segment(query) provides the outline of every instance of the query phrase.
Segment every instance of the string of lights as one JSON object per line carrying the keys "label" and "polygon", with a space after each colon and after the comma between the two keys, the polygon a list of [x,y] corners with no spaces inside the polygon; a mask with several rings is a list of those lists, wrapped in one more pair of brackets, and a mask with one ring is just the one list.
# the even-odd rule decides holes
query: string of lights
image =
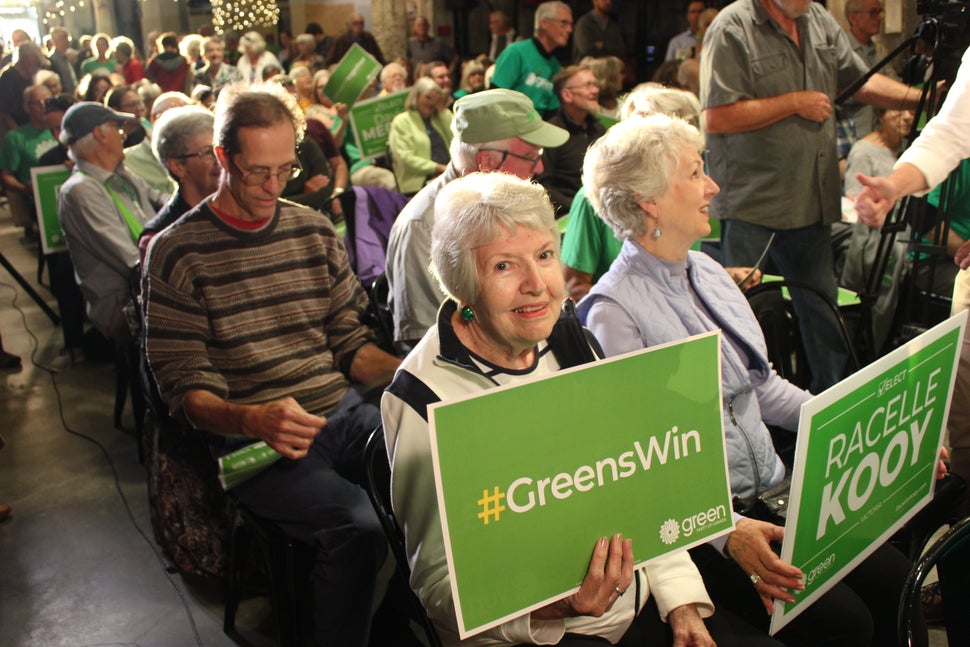
{"label": "string of lights", "polygon": [[[241,32],[260,27],[271,27],[279,22],[280,10],[275,0],[211,0],[213,26],[218,34],[230,30]],[[63,23],[65,18],[86,6],[85,0],[58,0],[44,11],[42,22],[45,26],[52,26]]]}
{"label": "string of lights", "polygon": [[45,9],[42,21],[43,25],[49,25],[60,24],[64,18],[80,9],[85,7],[85,0],[79,0],[76,2],[61,0],[57,0],[51,8]]}
{"label": "string of lights", "polygon": [[230,30],[241,32],[260,27],[269,27],[277,24],[279,20],[280,10],[275,0],[211,0],[212,14],[212,24],[218,34]]}

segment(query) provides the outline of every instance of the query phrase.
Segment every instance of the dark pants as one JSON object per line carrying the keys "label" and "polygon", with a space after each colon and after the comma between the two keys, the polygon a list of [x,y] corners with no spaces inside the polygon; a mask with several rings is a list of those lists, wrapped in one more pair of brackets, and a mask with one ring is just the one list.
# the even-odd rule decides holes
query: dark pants
{"label": "dark pants", "polygon": [[60,314],[65,347],[67,350],[81,348],[83,338],[85,314],[85,301],[76,280],[74,267],[68,252],[58,252],[47,255],[51,288],[57,301]]}
{"label": "dark pants", "polygon": [[[791,647],[803,645],[807,647],[836,646],[852,647],[897,645],[897,617],[899,600],[911,563],[894,547],[884,544],[846,576],[843,580],[818,599],[775,635],[776,639]],[[702,575],[709,593],[718,609],[725,609],[766,633],[770,623],[770,618],[748,576],[734,561],[727,559],[707,544],[691,550],[691,555]]]}
{"label": "dark pants", "polygon": [[386,556],[387,544],[381,527],[366,493],[360,486],[362,450],[370,433],[380,424],[380,411],[373,405],[363,402],[358,394],[350,390],[315,440],[307,456],[300,460],[280,459],[269,469],[234,489],[237,500],[258,516],[276,522],[286,534],[316,547],[316,563],[311,574],[313,635],[317,645],[363,647],[368,644],[376,576]]}
{"label": "dark pants", "polygon": [[[741,221],[727,220],[722,224],[724,261],[725,266],[751,266],[760,258],[773,232],[776,236],[771,245],[769,256],[785,279],[806,284],[815,288],[835,303],[837,298],[837,288],[831,244],[831,227],[822,224],[791,230],[773,230]],[[799,322],[800,330],[812,375],[811,392],[819,393],[842,379],[845,375],[848,354],[835,313],[815,295],[802,290],[791,289],[792,303]]]}

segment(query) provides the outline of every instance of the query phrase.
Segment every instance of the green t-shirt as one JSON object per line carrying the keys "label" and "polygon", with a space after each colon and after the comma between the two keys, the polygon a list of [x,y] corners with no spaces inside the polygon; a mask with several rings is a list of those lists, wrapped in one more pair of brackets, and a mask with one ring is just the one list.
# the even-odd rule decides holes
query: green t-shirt
{"label": "green t-shirt", "polygon": [[569,213],[568,227],[563,239],[561,255],[565,265],[575,270],[593,275],[595,283],[609,269],[613,261],[619,254],[623,243],[616,238],[612,230],[595,212],[585,194],[585,188],[581,187],[575,195]]}
{"label": "green t-shirt", "polygon": [[50,130],[46,128],[38,129],[29,124],[25,124],[7,133],[4,144],[0,150],[0,169],[11,171],[21,183],[28,184],[31,180],[30,168],[38,165],[38,159],[45,153],[58,145]]}
{"label": "green t-shirt", "polygon": [[553,89],[552,79],[561,69],[561,64],[554,56],[544,57],[538,50],[533,39],[516,42],[506,47],[499,56],[495,64],[495,71],[492,78],[492,86],[519,91],[532,99],[535,109],[542,115],[559,108],[560,102]]}
{"label": "green t-shirt", "polygon": [[113,59],[109,59],[105,61],[99,61],[95,56],[84,61],[81,66],[81,76],[88,74],[98,74],[109,75],[113,73],[117,70],[118,63]]}

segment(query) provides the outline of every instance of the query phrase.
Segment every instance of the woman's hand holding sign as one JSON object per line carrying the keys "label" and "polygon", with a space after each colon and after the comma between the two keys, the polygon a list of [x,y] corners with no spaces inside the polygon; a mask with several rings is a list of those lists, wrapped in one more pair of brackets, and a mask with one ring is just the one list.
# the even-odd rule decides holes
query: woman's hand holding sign
{"label": "woman's hand holding sign", "polygon": [[533,612],[532,617],[536,619],[552,619],[581,616],[599,617],[607,612],[632,583],[633,577],[633,552],[631,539],[624,539],[619,533],[610,538],[600,538],[595,545],[586,575],[578,591],[572,595]]}
{"label": "woman's hand holding sign", "polygon": [[801,570],[781,559],[771,548],[770,542],[783,540],[784,529],[771,523],[744,518],[737,522],[735,531],[730,534],[726,544],[725,550],[750,577],[770,616],[773,611],[773,600],[778,599],[791,603],[796,602],[789,589],[804,590],[804,575]]}

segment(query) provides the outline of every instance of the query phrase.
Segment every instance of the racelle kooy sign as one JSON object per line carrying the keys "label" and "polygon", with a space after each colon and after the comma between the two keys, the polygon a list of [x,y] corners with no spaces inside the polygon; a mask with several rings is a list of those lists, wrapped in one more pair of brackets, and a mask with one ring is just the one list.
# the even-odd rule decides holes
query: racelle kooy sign
{"label": "racelle kooy sign", "polygon": [[797,602],[791,605],[776,601],[771,626],[771,634],[783,627],[875,550],[932,498],[937,460],[942,442],[967,312],[959,313],[804,404],[801,414],[789,510],[781,557],[805,572],[805,591],[794,593]]}

